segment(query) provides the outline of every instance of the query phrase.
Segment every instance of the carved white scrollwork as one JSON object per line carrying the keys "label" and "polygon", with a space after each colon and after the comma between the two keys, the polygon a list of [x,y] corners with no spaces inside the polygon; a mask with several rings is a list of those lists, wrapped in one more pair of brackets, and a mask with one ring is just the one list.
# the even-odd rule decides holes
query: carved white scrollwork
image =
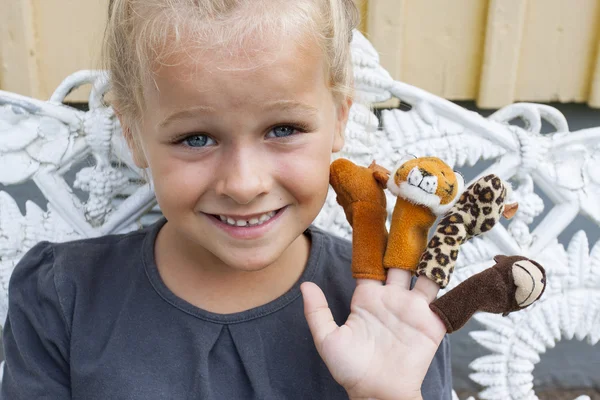
{"label": "carved white scrollwork", "polygon": [[[531,307],[507,317],[484,314],[475,316],[487,329],[471,333],[473,338],[492,353],[473,362],[471,378],[486,388],[480,394],[481,399],[535,399],[532,372],[542,353],[562,338],[584,340],[594,346],[600,339],[600,243],[590,250],[585,232],[574,235],[567,249],[556,239],[580,213],[600,226],[600,128],[570,132],[565,118],[558,110],[544,105],[519,103],[504,108],[487,118],[412,86],[394,80],[380,64],[378,54],[365,37],[355,31],[352,47],[356,94],[346,131],[346,146],[336,157],[345,157],[365,167],[373,160],[390,169],[406,154],[435,155],[454,167],[471,166],[483,160],[493,163],[475,179],[491,171],[513,184],[513,195],[520,205],[519,211],[506,227],[498,225],[490,232],[463,245],[449,290],[471,275],[491,266],[495,254],[520,254],[538,260],[547,269],[548,283],[545,296]],[[0,321],[5,319],[8,280],[16,263],[25,251],[41,240],[61,241],[129,231],[143,224],[150,210],[158,211],[150,185],[140,183],[143,174],[133,163],[112,109],[104,105],[102,99],[108,88],[106,75],[99,71],[80,71],[67,78],[47,102],[0,91],[0,184],[11,185],[33,180],[48,202],[46,211],[28,201],[25,216],[6,192],[0,192]],[[315,224],[341,236],[351,239],[351,230],[331,190]],[[80,111],[63,104],[66,95],[82,84],[92,84],[88,111]],[[387,100],[393,97],[401,99],[403,107],[382,112],[380,121],[368,104]],[[545,119],[556,131],[547,135],[540,133]],[[76,170],[72,188],[64,178],[68,170]],[[545,205],[536,190],[544,192],[553,204]],[[516,117],[525,122],[525,128],[510,124]],[[84,192],[88,197],[83,201],[74,192],[74,188]],[[390,216],[395,199],[389,193],[388,203]]]}

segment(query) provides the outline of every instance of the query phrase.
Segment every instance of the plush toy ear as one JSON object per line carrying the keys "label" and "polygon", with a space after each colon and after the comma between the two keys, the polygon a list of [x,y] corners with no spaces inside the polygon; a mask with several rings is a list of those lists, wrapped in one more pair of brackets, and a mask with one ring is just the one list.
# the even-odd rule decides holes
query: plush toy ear
{"label": "plush toy ear", "polygon": [[513,203],[511,204],[506,204],[504,208],[503,215],[506,219],[511,219],[516,213],[518,209],[518,203]]}
{"label": "plush toy ear", "polygon": [[377,182],[380,187],[385,189],[387,187],[387,183],[390,175],[390,171],[389,171],[385,168],[379,165],[374,161],[370,164],[369,169],[373,172],[373,176]]}
{"label": "plush toy ear", "polygon": [[499,263],[503,260],[507,258],[507,256],[501,255],[497,255],[494,257],[494,261],[497,263]]}

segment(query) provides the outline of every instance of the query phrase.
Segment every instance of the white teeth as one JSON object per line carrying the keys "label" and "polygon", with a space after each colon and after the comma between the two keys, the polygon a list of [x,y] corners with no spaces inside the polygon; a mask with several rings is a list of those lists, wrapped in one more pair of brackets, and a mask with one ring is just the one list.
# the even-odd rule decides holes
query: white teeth
{"label": "white teeth", "polygon": [[255,217],[249,220],[234,220],[233,218],[222,215],[219,215],[220,220],[230,225],[235,226],[243,227],[248,226],[254,226],[262,224],[271,219],[276,214],[275,210],[262,215],[259,217]]}

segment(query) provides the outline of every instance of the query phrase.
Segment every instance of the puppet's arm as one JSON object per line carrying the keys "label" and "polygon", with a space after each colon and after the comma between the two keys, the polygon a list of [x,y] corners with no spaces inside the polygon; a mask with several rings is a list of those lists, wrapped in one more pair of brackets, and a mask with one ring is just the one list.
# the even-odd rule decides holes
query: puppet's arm
{"label": "puppet's arm", "polygon": [[380,180],[389,172],[373,162],[369,168],[358,166],[346,159],[338,159],[331,164],[330,171],[330,183],[336,193],[337,202],[343,207],[346,217],[352,228],[352,267],[353,277],[357,279],[373,279],[383,281],[387,278],[382,263],[387,237],[387,231],[385,225],[387,215],[385,194],[382,186],[374,175],[378,176]]}
{"label": "puppet's arm", "polygon": [[494,259],[497,264],[469,278],[430,304],[430,308],[443,320],[449,334],[459,329],[478,311],[507,315],[511,312],[524,309],[540,298],[544,291],[546,283],[545,269],[536,262],[520,256],[496,256]]}

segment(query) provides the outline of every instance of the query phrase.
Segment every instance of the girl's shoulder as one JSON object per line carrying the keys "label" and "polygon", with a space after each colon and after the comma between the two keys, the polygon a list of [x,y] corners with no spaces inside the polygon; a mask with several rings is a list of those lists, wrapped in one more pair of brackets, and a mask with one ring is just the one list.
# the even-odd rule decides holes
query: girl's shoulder
{"label": "girl's shoulder", "polygon": [[96,296],[107,290],[118,290],[117,286],[125,284],[136,275],[142,273],[147,251],[152,251],[154,235],[159,223],[130,233],[108,235],[99,237],[62,242],[43,241],[36,244],[23,255],[12,272],[8,285],[9,299],[22,296],[27,297],[46,294],[61,299],[74,299],[80,296]]}

